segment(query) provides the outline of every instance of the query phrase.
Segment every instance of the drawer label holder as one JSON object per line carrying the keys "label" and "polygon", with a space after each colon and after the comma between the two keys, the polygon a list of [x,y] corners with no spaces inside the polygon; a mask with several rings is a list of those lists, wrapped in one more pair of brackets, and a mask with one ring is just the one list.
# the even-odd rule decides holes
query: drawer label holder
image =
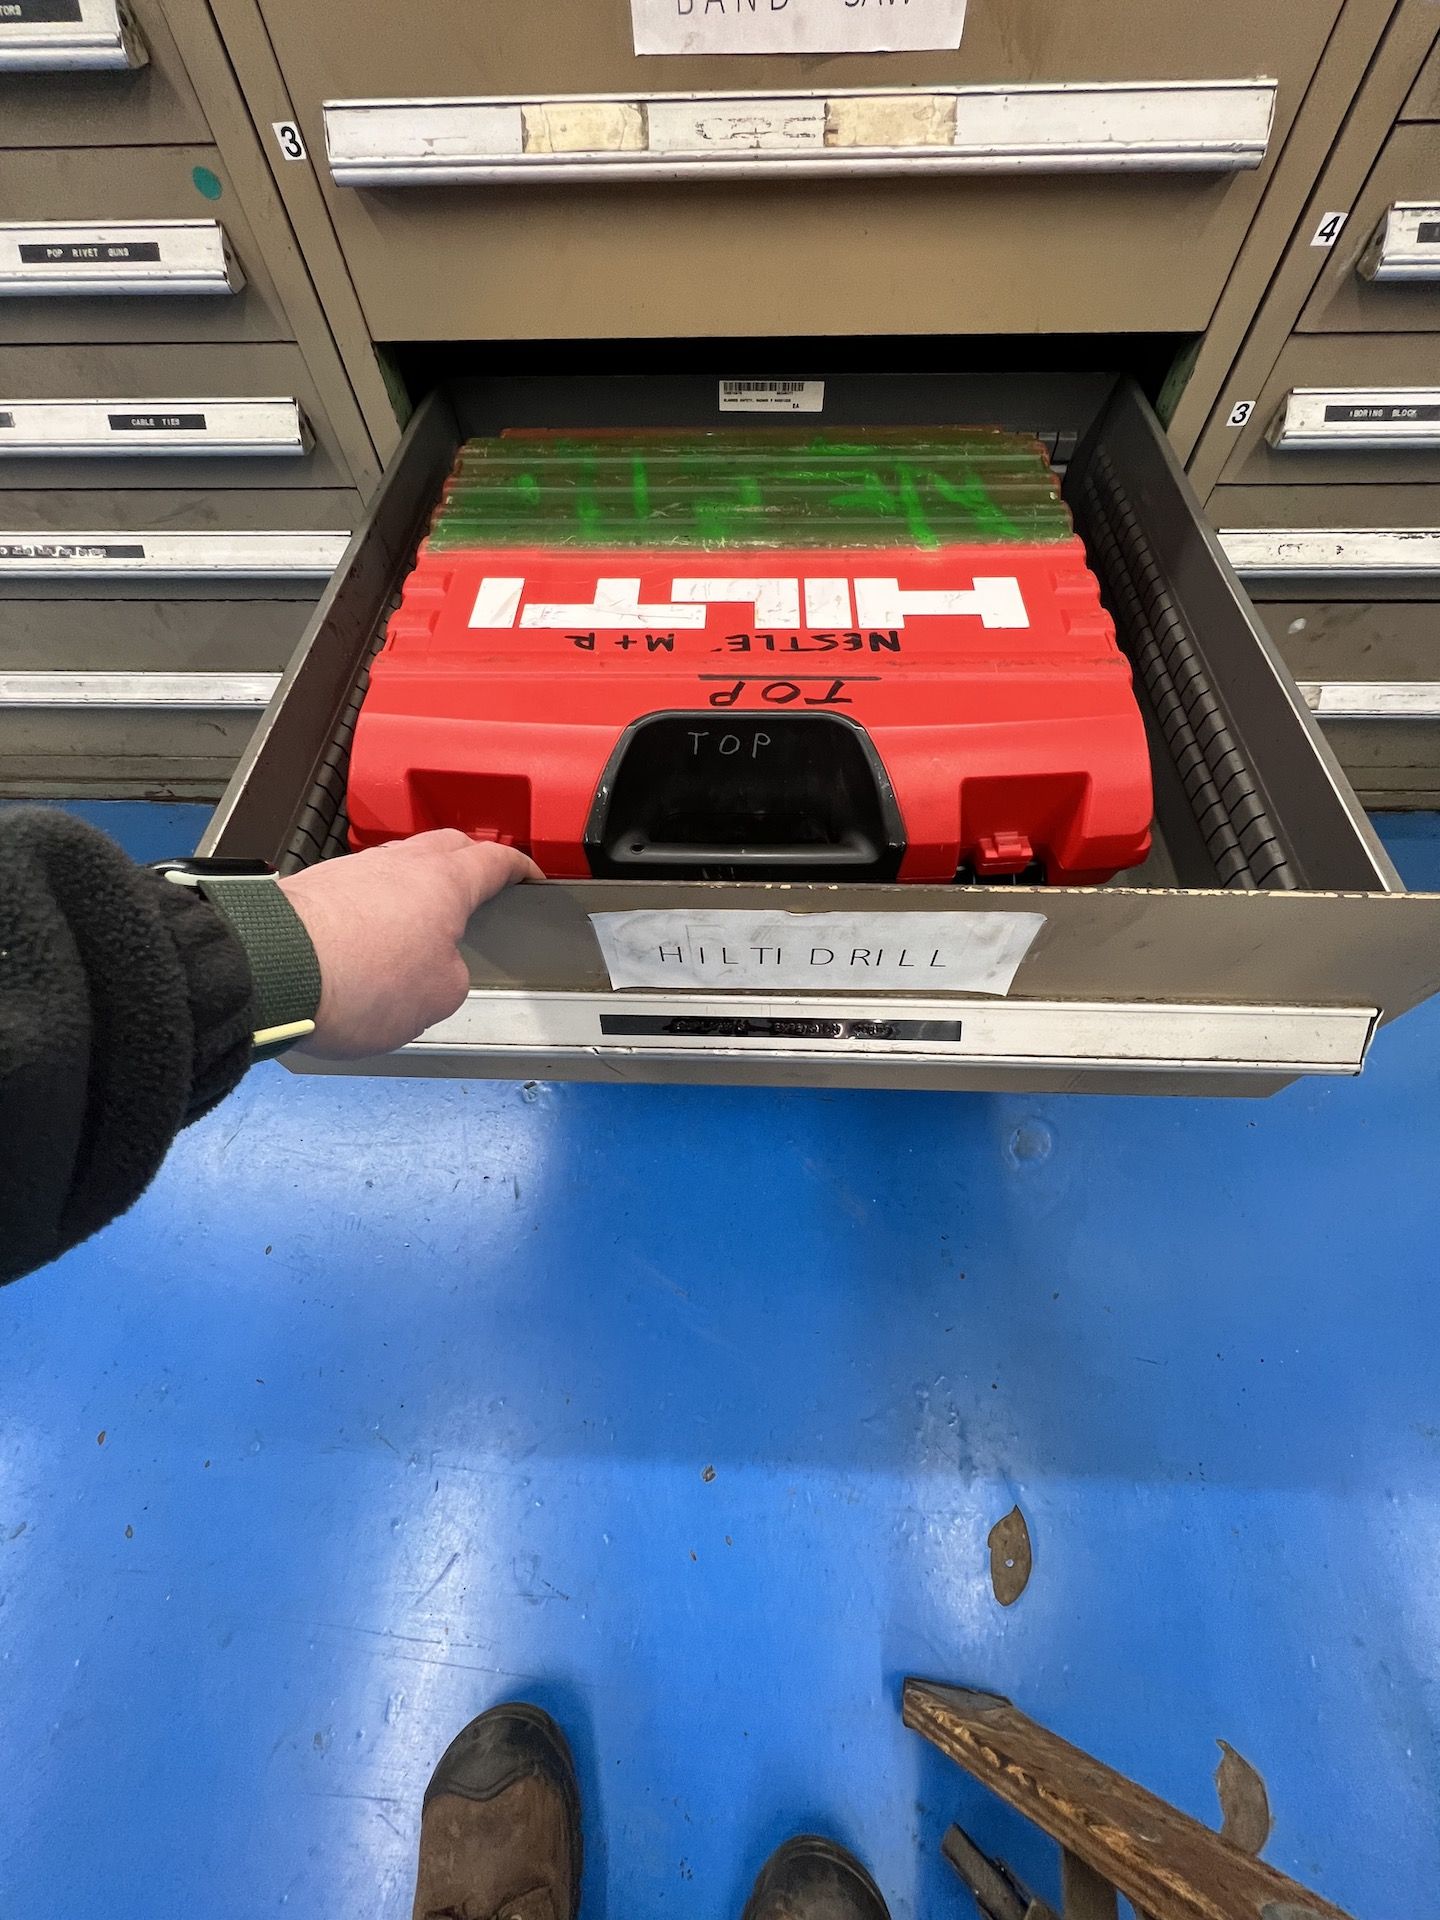
{"label": "drawer label holder", "polygon": [[230,296],[244,287],[244,275],[218,221],[201,219],[94,224],[90,222],[0,222],[0,296],[20,297],[49,296]]}
{"label": "drawer label holder", "polygon": [[223,399],[144,396],[95,399],[0,400],[0,457],[76,458],[293,457],[307,453],[315,442],[301,404],[294,397]]}
{"label": "drawer label holder", "polygon": [[0,0],[0,72],[55,72],[122,71],[145,66],[149,55],[123,0]]}
{"label": "drawer label holder", "polygon": [[1359,449],[1378,451],[1440,447],[1440,387],[1342,387],[1325,389],[1295,388],[1288,394],[1267,433],[1269,444],[1280,453]]}
{"label": "drawer label holder", "polygon": [[914,174],[924,172],[1232,172],[1260,165],[1270,144],[1277,82],[1257,79],[878,89],[805,89],[771,92],[339,100],[323,103],[327,156],[334,182],[345,187],[492,184],[523,179],[570,181]]}
{"label": "drawer label holder", "polygon": [[1440,279],[1440,203],[1395,202],[1387,210],[1358,263],[1356,272],[1365,280],[1381,283],[1433,282]]}
{"label": "drawer label holder", "polygon": [[897,912],[796,914],[748,910],[703,909],[692,912],[643,909],[590,915],[613,988],[815,989],[847,993],[942,991],[1005,995],[1046,920],[1042,913],[996,911],[957,913]]}

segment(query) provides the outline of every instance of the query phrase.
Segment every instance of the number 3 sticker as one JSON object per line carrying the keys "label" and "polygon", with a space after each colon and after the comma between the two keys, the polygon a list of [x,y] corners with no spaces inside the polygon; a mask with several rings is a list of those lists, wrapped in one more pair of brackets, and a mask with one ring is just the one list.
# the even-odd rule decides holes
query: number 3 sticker
{"label": "number 3 sticker", "polygon": [[1250,400],[1240,402],[1233,406],[1226,424],[1234,429],[1246,425],[1254,410],[1255,402]]}
{"label": "number 3 sticker", "polygon": [[298,124],[288,121],[272,123],[275,135],[284,156],[288,161],[303,161],[308,157]]}

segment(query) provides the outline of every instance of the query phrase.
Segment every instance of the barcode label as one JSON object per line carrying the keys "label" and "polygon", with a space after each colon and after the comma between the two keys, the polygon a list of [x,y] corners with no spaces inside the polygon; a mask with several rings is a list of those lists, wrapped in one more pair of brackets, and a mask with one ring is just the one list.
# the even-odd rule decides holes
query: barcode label
{"label": "barcode label", "polygon": [[747,412],[820,413],[824,404],[824,381],[750,381],[722,380],[719,384],[719,411],[724,412]]}

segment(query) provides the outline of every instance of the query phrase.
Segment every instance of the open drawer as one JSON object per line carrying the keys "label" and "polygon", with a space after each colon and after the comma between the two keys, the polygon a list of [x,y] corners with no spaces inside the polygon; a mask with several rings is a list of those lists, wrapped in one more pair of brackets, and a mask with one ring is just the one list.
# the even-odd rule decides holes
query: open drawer
{"label": "open drawer", "polygon": [[[1146,401],[1135,386],[1097,375],[836,377],[826,387],[825,426],[983,423],[1039,432],[1068,462],[1065,491],[1134,671],[1151,738],[1157,813],[1154,851],[1144,867],[1103,888],[591,881],[517,889],[475,918],[466,941],[473,989],[462,1011],[400,1054],[342,1070],[410,1074],[1125,1092],[1270,1093],[1301,1073],[1357,1073],[1375,1028],[1440,989],[1440,897],[1406,894],[1289,674],[1220,551]],[[690,376],[509,378],[460,382],[424,400],[201,844],[208,856],[267,859],[285,871],[344,852],[347,743],[387,616],[461,439],[513,427],[695,427],[718,423],[716,380]],[[867,937],[904,946],[915,914],[943,916],[947,938],[974,945],[1006,930],[998,916],[1039,915],[1041,923],[1006,994],[867,990],[854,971],[832,989],[774,993],[755,983],[668,991],[613,987],[590,915],[652,909],[680,941],[694,913],[868,915]]]}

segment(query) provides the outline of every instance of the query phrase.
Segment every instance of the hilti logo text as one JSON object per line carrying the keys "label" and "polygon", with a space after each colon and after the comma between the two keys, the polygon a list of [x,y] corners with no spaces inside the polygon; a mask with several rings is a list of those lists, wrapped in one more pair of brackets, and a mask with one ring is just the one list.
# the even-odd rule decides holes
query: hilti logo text
{"label": "hilti logo text", "polygon": [[525,578],[487,576],[481,581],[468,624],[475,630],[520,627],[546,630],[652,628],[705,629],[712,605],[749,608],[756,627],[790,629],[803,625],[809,628],[903,629],[909,616],[976,617],[986,629],[1026,629],[1030,624],[1018,580],[1012,576],[976,576],[970,589],[903,589],[896,578],[677,578],[672,583],[670,601],[642,602],[640,578],[599,578],[590,603],[525,602]]}

